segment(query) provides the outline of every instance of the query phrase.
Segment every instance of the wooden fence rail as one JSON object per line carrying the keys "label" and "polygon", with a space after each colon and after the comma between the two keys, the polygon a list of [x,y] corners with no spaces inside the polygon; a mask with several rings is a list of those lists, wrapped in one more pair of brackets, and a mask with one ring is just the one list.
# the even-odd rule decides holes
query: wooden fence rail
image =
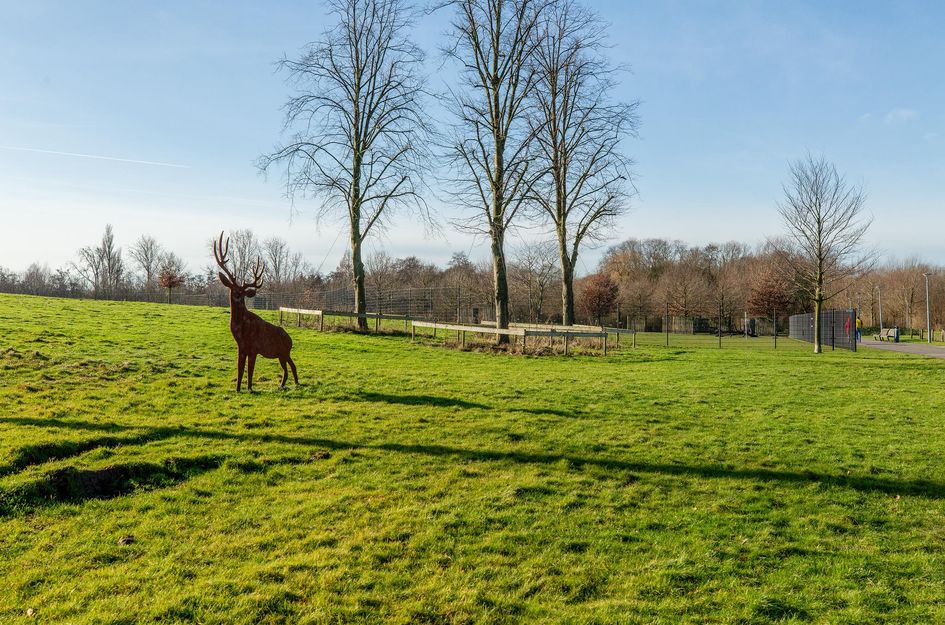
{"label": "wooden fence rail", "polygon": [[464,347],[466,331],[480,334],[503,335],[522,338],[522,348],[525,352],[528,337],[561,337],[564,343],[565,355],[569,354],[569,343],[571,338],[596,338],[601,339],[604,354],[607,354],[608,347],[607,338],[609,333],[599,330],[567,329],[563,326],[558,328],[548,328],[511,327],[507,329],[500,329],[493,326],[479,325],[448,324],[435,322],[413,321],[411,325],[411,338],[415,339],[415,328],[432,328],[434,338],[437,330],[452,331],[457,332],[457,338]]}
{"label": "wooden fence rail", "polygon": [[417,328],[425,328],[432,329],[434,338],[437,330],[457,332],[457,338],[464,347],[466,332],[499,336],[521,337],[523,351],[527,348],[527,337],[563,338],[565,354],[569,353],[570,338],[596,338],[601,340],[603,351],[606,356],[608,349],[608,334],[615,334],[619,346],[619,334],[637,334],[633,330],[586,325],[565,326],[546,324],[511,324],[509,329],[499,329],[492,325],[469,325],[433,322],[414,320],[408,316],[372,312],[360,313],[283,307],[279,307],[279,323],[283,323],[286,315],[295,315],[299,328],[303,316],[317,317],[319,330],[323,330],[325,317],[367,318],[375,320],[375,331],[379,330],[380,320],[390,320],[403,321],[405,332],[409,328],[411,339],[415,338]]}
{"label": "wooden fence rail", "polygon": [[408,324],[411,320],[410,316],[371,312],[361,313],[357,313],[346,311],[313,310],[284,307],[279,307],[280,319],[280,324],[282,324],[284,314],[295,314],[297,317],[297,325],[301,327],[301,319],[303,315],[308,316],[313,316],[318,318],[319,330],[323,330],[325,317],[337,317],[375,319],[375,331],[379,331],[380,320],[395,320],[404,322],[404,331],[408,331]]}

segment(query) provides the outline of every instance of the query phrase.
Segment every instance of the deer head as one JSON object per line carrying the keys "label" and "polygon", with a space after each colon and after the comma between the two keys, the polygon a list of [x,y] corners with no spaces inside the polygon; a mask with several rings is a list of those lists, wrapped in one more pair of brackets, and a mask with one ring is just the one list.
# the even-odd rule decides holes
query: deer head
{"label": "deer head", "polygon": [[224,234],[221,230],[219,240],[214,242],[214,254],[216,262],[222,271],[218,272],[218,276],[222,284],[230,290],[232,301],[237,304],[242,304],[245,297],[254,297],[257,291],[262,286],[265,267],[258,255],[253,271],[253,280],[249,282],[239,282],[227,266],[228,258],[229,236],[224,243]]}

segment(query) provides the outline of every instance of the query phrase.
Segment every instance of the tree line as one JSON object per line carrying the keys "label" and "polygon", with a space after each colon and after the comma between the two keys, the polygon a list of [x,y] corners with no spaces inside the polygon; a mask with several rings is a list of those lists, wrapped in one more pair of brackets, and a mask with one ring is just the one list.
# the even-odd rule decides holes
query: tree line
{"label": "tree line", "polygon": [[[769,319],[812,310],[810,295],[783,266],[783,251],[771,242],[754,246],[736,242],[695,246],[674,239],[629,239],[608,247],[594,273],[575,279],[575,321],[619,323],[640,329],[662,330],[665,316],[716,320],[721,311],[724,331],[743,331],[743,317]],[[35,262],[21,273],[0,267],[0,292],[54,296],[167,301],[167,290],[160,278],[169,271],[181,280],[174,288],[175,301],[200,304],[226,302],[211,263],[191,271],[178,256],[149,235],[141,235],[125,248],[118,245],[112,228],[107,226],[99,242],[80,248],[75,261],[54,270]],[[932,327],[945,328],[945,267],[929,264],[915,257],[874,266],[860,275],[845,277],[829,300],[831,306],[856,309],[866,327],[898,326],[905,330],[926,328],[925,274],[929,274]],[[395,258],[379,249],[365,254],[366,303],[371,310],[384,309],[392,294],[433,292],[444,300],[433,312],[445,320],[451,319],[454,293],[476,306],[493,307],[492,260],[473,261],[464,253],[456,253],[443,267],[414,256]],[[257,256],[266,260],[266,291],[277,294],[286,305],[316,305],[324,292],[351,291],[354,270],[348,253],[333,270],[321,273],[279,237],[261,237],[248,228],[231,230],[231,252],[235,272],[246,274]],[[508,265],[510,316],[517,321],[562,323],[561,288],[556,241],[523,242],[511,247]]]}
{"label": "tree line", "polygon": [[[830,161],[809,155],[790,164],[778,208],[785,230],[754,250],[736,242],[694,248],[670,239],[628,240],[609,249],[597,275],[576,279],[582,249],[616,237],[615,220],[627,211],[635,190],[626,141],[638,132],[637,102],[620,102],[614,95],[621,68],[609,60],[605,20],[575,0],[444,0],[433,10],[449,12],[452,21],[441,43],[444,75],[452,76],[443,93],[434,93],[424,69],[424,52],[411,42],[417,10],[408,0],[328,0],[331,26],[296,58],[280,60],[290,93],[284,108],[284,137],[256,163],[261,171],[278,173],[293,204],[312,205],[320,217],[344,221],[349,251],[337,269],[325,276],[313,270],[279,238],[258,241],[250,231],[232,232],[237,273],[257,255],[265,260],[270,289],[311,293],[349,287],[355,312],[367,312],[371,295],[376,306],[392,288],[446,288],[461,273],[478,289],[475,301],[489,305],[498,327],[507,327],[512,318],[544,319],[570,325],[581,315],[598,321],[621,308],[621,317],[665,315],[714,317],[732,329],[739,313],[768,316],[813,308],[815,315],[815,351],[820,351],[818,314],[827,304],[863,291],[864,284],[876,281],[877,307],[883,283],[899,273],[891,267],[875,268],[877,254],[863,245],[870,223],[862,189],[847,182]],[[35,264],[19,280],[21,290],[46,282],[54,291],[73,292],[87,287],[94,296],[110,297],[132,284],[147,290],[214,289],[211,271],[189,275],[178,258],[148,237],[140,237],[123,256],[109,226],[98,245],[82,248],[70,269],[50,272]],[[461,215],[452,225],[480,236],[489,246],[488,267],[458,256],[442,270],[413,257],[396,260],[365,252],[370,237],[405,212],[434,229],[439,227],[425,197],[444,196]],[[901,294],[888,311],[913,324],[915,290],[891,281],[887,291]],[[509,250],[508,237],[518,226],[539,226],[547,235],[547,241]],[[407,287],[424,274],[440,286]],[[437,101],[447,117],[434,123],[429,112]],[[0,287],[9,290],[18,278],[7,273],[0,276]]]}

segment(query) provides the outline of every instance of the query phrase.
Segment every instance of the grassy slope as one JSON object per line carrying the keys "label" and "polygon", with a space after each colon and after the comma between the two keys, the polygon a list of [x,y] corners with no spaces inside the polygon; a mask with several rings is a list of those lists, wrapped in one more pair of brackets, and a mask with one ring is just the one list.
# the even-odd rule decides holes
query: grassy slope
{"label": "grassy slope", "polygon": [[[943,362],[871,351],[827,353],[818,359],[800,350],[626,349],[609,358],[540,358],[460,352],[384,337],[291,330],[304,387],[276,392],[278,366],[271,360],[257,365],[258,395],[233,393],[235,353],[224,310],[0,296],[0,597],[0,622],[17,622],[30,607],[43,622],[108,623],[149,621],[219,623],[340,622],[563,622],[688,623],[721,622],[925,623],[945,621],[945,495]],[[136,537],[131,545],[116,544],[127,533]]]}

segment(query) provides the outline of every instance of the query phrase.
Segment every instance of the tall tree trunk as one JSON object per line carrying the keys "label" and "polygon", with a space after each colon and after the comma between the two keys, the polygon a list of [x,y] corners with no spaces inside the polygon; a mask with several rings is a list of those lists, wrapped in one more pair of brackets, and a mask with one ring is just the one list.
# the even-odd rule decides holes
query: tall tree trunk
{"label": "tall tree trunk", "polygon": [[575,317],[575,312],[573,282],[574,267],[563,246],[560,260],[561,264],[562,309],[562,324],[566,326],[574,325]]}
{"label": "tall tree trunk", "polygon": [[574,325],[575,317],[574,297],[573,286],[574,260],[569,253],[568,236],[566,218],[563,209],[565,201],[562,190],[562,184],[555,182],[557,213],[558,217],[556,231],[558,240],[561,275],[562,311],[562,324],[566,326]]}
{"label": "tall tree trunk", "polygon": [[[493,273],[495,292],[495,307],[497,328],[507,329],[510,323],[509,312],[509,297],[506,264],[504,252],[504,230],[493,228],[491,239],[493,263]],[[508,343],[508,335],[497,335],[497,343],[501,344]]]}
{"label": "tall tree trunk", "polygon": [[[365,275],[364,266],[362,259],[362,250],[360,237],[357,233],[357,229],[353,229],[351,239],[353,282],[355,301],[354,312],[362,316],[366,311]],[[356,319],[359,330],[367,330],[368,326],[366,317],[360,316]]]}

